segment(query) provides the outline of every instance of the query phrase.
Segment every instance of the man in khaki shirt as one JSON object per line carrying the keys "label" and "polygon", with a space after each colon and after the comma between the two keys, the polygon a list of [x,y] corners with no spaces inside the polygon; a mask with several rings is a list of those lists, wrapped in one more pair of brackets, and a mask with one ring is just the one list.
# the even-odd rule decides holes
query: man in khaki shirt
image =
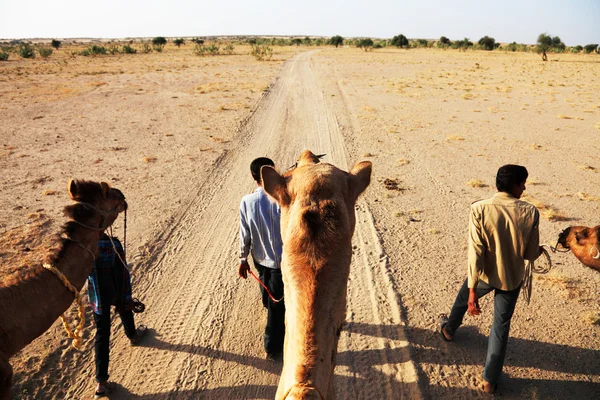
{"label": "man in khaki shirt", "polygon": [[452,342],[455,332],[462,323],[465,312],[473,316],[481,314],[478,298],[494,290],[494,318],[489,338],[487,356],[483,372],[484,390],[489,393],[493,393],[500,378],[505,356],[511,320],[525,274],[525,260],[535,260],[540,255],[539,238],[539,212],[534,206],[519,199],[524,191],[528,173],[525,167],[516,165],[505,165],[499,169],[496,178],[498,193],[489,199],[472,203],[470,216],[468,250],[468,277],[459,291],[449,317],[441,317],[440,332],[444,340]]}

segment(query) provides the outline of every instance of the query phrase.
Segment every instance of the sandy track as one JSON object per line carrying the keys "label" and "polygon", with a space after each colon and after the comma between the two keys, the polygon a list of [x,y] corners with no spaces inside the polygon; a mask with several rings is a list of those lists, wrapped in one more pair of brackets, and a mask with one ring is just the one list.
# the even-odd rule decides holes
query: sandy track
{"label": "sandy track", "polygon": [[[331,98],[325,98],[311,52],[300,54],[284,64],[279,77],[240,130],[235,147],[218,160],[207,181],[199,188],[189,188],[198,193],[178,210],[170,230],[161,234],[148,249],[151,255],[136,269],[144,272],[137,281],[137,295],[147,303],[147,312],[138,319],[152,329],[144,347],[130,349],[122,334],[115,335],[111,351],[111,379],[121,385],[111,398],[146,399],[197,398],[274,398],[281,365],[264,360],[262,336],[266,315],[260,306],[258,285],[252,280],[242,281],[237,276],[238,205],[242,196],[254,189],[247,167],[253,158],[264,155],[272,157],[282,170],[293,164],[300,151],[307,148],[327,155],[325,160],[346,170],[355,160],[349,160],[337,117],[348,119],[348,115],[334,115]],[[340,398],[420,398],[416,375],[405,339],[398,298],[369,208],[363,200],[357,206],[357,227],[354,241],[355,255],[351,269],[346,327],[340,340],[335,390]],[[87,373],[77,378],[66,395],[73,398],[87,398],[92,391],[92,381]],[[77,362],[92,365],[92,354],[88,353]],[[346,109],[338,104],[337,113]]]}

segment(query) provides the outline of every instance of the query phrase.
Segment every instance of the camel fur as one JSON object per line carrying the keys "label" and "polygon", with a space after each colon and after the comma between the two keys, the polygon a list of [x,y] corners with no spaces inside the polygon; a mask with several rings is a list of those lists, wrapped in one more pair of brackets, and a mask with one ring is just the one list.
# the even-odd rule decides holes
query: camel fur
{"label": "camel fur", "polygon": [[563,247],[571,250],[576,257],[585,265],[600,272],[600,245],[599,241],[600,233],[600,225],[592,228],[583,226],[571,226],[562,231],[557,242]]}
{"label": "camel fur", "polygon": [[[51,327],[55,320],[67,310],[74,300],[74,295],[55,274],[38,264],[5,277],[0,283],[0,360],[0,400],[8,399],[13,372],[8,359],[18,352]],[[78,203],[65,207],[65,215],[70,219],[64,226],[56,250],[47,257],[47,262],[60,270],[77,290],[81,289],[91,271],[95,257],[98,251],[98,242],[102,231],[112,224],[120,213],[126,210],[127,204],[121,191],[111,187],[105,182],[101,183],[71,180],[68,185],[68,192],[71,199]]]}
{"label": "camel fur", "polygon": [[284,364],[277,392],[276,399],[334,399],[333,380],[338,341],[345,317],[347,284],[352,253],[351,242],[355,226],[355,215],[354,208],[358,197],[370,183],[372,164],[366,161],[357,163],[348,174],[330,164],[320,162],[318,157],[306,149],[300,156],[296,168],[282,175],[270,166],[262,166],[261,173],[264,190],[281,205],[281,233],[283,241],[282,273],[286,311],[285,321]]}

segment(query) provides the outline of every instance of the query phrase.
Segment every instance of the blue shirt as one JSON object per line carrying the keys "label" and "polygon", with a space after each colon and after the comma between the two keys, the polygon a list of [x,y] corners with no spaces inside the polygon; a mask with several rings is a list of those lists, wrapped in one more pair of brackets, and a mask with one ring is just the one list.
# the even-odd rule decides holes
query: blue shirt
{"label": "blue shirt", "polygon": [[280,231],[280,209],[278,204],[270,199],[264,191],[262,187],[258,187],[254,192],[243,197],[240,204],[240,262],[245,261],[249,253],[255,262],[265,267],[279,269],[281,265],[282,245],[282,241]]}

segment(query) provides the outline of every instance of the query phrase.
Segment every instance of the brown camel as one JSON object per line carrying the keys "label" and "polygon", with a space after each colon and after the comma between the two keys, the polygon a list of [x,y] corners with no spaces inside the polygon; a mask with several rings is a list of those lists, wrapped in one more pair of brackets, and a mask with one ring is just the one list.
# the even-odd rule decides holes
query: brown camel
{"label": "brown camel", "polygon": [[338,341],[345,315],[347,286],[352,252],[351,241],[355,225],[354,207],[358,197],[370,183],[372,164],[366,161],[356,164],[349,174],[328,163],[320,163],[318,157],[306,149],[300,156],[296,168],[280,176],[273,167],[265,166],[261,169],[264,190],[281,205],[281,232],[283,244],[282,270],[286,311],[285,322],[284,364],[277,392],[276,399],[334,399],[333,380]]}
{"label": "brown camel", "polygon": [[569,227],[562,231],[557,242],[563,247],[571,250],[576,257],[585,265],[600,272],[600,245],[599,241],[600,235],[600,225],[592,228],[581,226],[575,226]]}
{"label": "brown camel", "polygon": [[[8,399],[12,377],[12,369],[8,359],[48,329],[60,315],[64,313],[74,301],[74,295],[53,272],[38,265],[5,277],[0,283],[0,399]],[[65,207],[65,215],[70,219],[64,226],[59,245],[53,254],[48,256],[47,263],[58,269],[77,290],[81,289],[91,271],[94,260],[98,250],[98,241],[101,233],[114,222],[120,212],[126,210],[127,204],[121,191],[110,187],[107,183],[71,180],[68,185],[68,192],[71,199],[78,203]]]}

